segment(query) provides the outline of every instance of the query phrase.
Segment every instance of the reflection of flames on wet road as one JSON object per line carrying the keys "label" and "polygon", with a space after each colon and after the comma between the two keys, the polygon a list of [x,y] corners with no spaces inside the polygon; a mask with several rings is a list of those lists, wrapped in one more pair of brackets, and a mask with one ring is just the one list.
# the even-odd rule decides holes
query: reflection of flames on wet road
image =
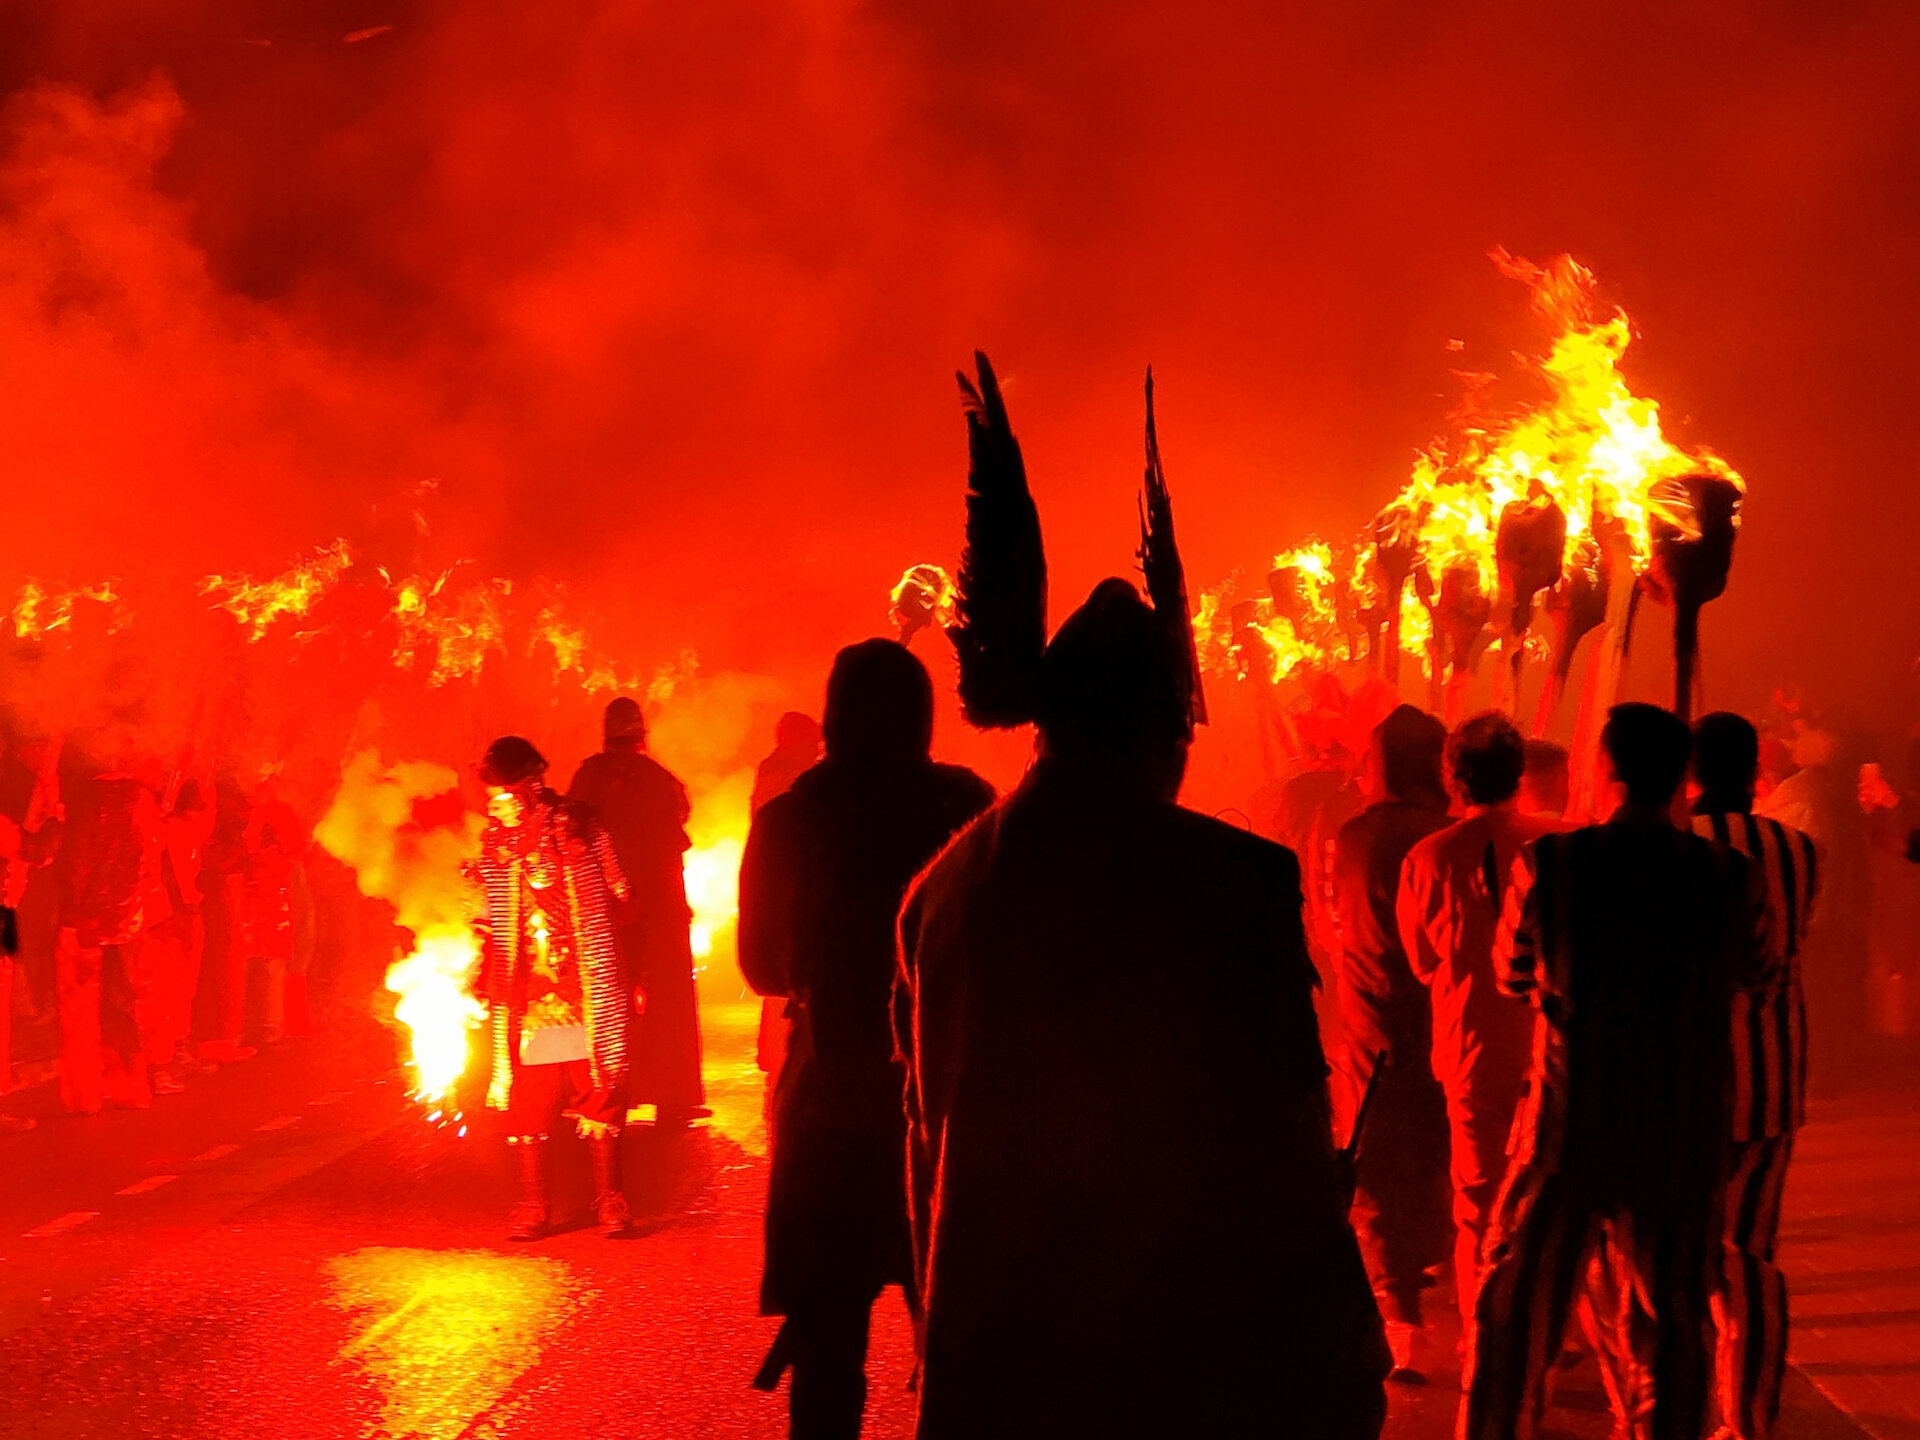
{"label": "reflection of flames on wet road", "polygon": [[469,1433],[476,1420],[506,1397],[515,1381],[540,1365],[544,1348],[575,1308],[593,1299],[564,1262],[555,1259],[464,1251],[373,1247],[326,1261],[329,1304],[353,1314],[359,1327],[338,1353],[336,1362],[357,1365],[375,1381],[381,1395],[381,1434],[443,1440]]}

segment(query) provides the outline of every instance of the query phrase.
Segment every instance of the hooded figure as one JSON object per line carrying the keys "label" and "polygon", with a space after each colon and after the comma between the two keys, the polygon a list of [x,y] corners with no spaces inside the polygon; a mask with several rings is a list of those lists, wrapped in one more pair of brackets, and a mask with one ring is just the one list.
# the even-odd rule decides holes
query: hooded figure
{"label": "hooded figure", "polygon": [[1170,514],[1150,424],[1143,550],[1151,606],[1125,580],[1107,579],[1047,645],[1038,521],[991,369],[980,356],[978,391],[964,379],[973,463],[958,645],[963,703],[975,724],[1039,723],[1037,759],[1019,788],[953,842],[911,890],[900,921],[899,1044],[909,1063],[910,1182],[923,1319],[919,1437],[1251,1435],[1283,1426],[1327,1440],[1376,1436],[1383,1418],[1386,1350],[1352,1233],[1329,1124],[1326,1070],[1315,1023],[1298,866],[1291,852],[1176,804],[1200,699]]}
{"label": "hooded figure", "polygon": [[701,1043],[683,859],[691,844],[685,828],[691,809],[685,785],[645,751],[647,727],[637,702],[620,696],[607,704],[603,721],[604,749],[581,763],[567,797],[606,830],[632,891],[629,902],[616,913],[619,944],[633,976],[646,993],[645,1009],[637,1018],[631,1100],[636,1104],[655,1103],[662,1125],[678,1125],[702,1113]]}
{"label": "hooded figure", "polygon": [[741,869],[739,951],[742,974],[760,995],[788,1000],[795,1040],[775,1093],[762,1312],[789,1316],[777,1349],[793,1364],[792,1433],[798,1437],[853,1437],[860,1433],[869,1309],[885,1285],[913,1286],[903,1159],[907,1133],[890,1014],[897,912],[909,882],[951,837],[993,801],[992,788],[972,771],[931,761],[932,687],[922,663],[894,641],[875,639],[841,650],[829,678],[825,726],[827,757],[761,808],[750,834]]}

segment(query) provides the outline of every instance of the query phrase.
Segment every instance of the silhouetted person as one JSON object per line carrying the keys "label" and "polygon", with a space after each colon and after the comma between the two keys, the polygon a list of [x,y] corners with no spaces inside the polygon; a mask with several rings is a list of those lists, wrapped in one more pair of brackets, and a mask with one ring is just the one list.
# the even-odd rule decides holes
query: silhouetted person
{"label": "silhouetted person", "polygon": [[956,643],[967,717],[978,725],[1039,724],[1037,758],[1018,789],[956,839],[917,881],[901,914],[899,1044],[909,1058],[910,1179],[923,1304],[920,1438],[1255,1435],[1280,1427],[1324,1440],[1371,1439],[1384,1417],[1385,1345],[1346,1216],[1346,1194],[1331,1141],[1325,1064],[1314,1016],[1298,864],[1290,851],[1177,805],[1193,723],[1205,716],[1170,508],[1150,422],[1141,550],[1152,607],[1124,580],[1106,580],[1047,643],[1044,559],[1036,514],[992,370],[980,356],[978,389],[963,377],[972,464]]}
{"label": "silhouetted person", "polygon": [[[776,724],[775,748],[757,767],[750,803],[751,813],[756,816],[768,801],[786,792],[801,774],[819,762],[822,745],[821,725],[810,716],[793,710],[782,714]],[[772,1093],[788,1052],[791,1030],[788,1000],[779,996],[764,996],[756,1045],[756,1064],[767,1077],[770,1125]]]}
{"label": "silhouetted person", "polygon": [[629,893],[609,836],[591,817],[545,785],[547,761],[524,737],[506,736],[490,745],[479,767],[489,813],[476,864],[484,899],[481,970],[477,992],[489,1006],[487,1036],[492,1060],[486,1104],[505,1113],[508,1146],[513,1150],[521,1196],[510,1220],[509,1240],[527,1242],[549,1233],[548,1152],[550,1136],[563,1117],[571,1118],[590,1152],[595,1183],[594,1216],[603,1234],[616,1239],[630,1232],[630,1210],[621,1183],[619,1143],[628,1110],[632,1016],[648,998],[636,988],[614,940],[612,912]]}
{"label": "silhouetted person", "polygon": [[648,994],[647,1007],[638,1022],[634,1051],[633,1102],[656,1104],[661,1125],[683,1124],[702,1107],[701,1046],[683,858],[691,844],[685,828],[691,809],[684,784],[645,751],[646,725],[637,702],[620,696],[605,707],[603,751],[583,761],[568,792],[568,799],[586,810],[608,833],[631,888],[631,900],[617,911],[619,938],[628,965]]}
{"label": "silhouetted person", "polygon": [[1701,718],[1694,730],[1693,775],[1700,792],[1693,806],[1695,832],[1746,855],[1765,880],[1770,922],[1765,971],[1757,987],[1736,992],[1731,1035],[1734,1090],[1730,1132],[1733,1147],[1715,1306],[1719,1402],[1724,1424],[1735,1440],[1766,1440],[1778,1419],[1787,1345],[1788,1291],[1775,1257],[1782,1197],[1795,1134],[1805,1119],[1807,1016],[1800,971],[1800,949],[1809,931],[1821,872],[1813,840],[1787,824],[1752,814],[1760,762],[1756,728],[1738,715],[1719,712]]}
{"label": "silhouetted person", "polygon": [[1446,755],[1449,784],[1466,813],[1464,819],[1416,843],[1403,864],[1398,904],[1398,932],[1413,973],[1427,986],[1432,1000],[1432,1065],[1446,1095],[1453,1199],[1455,1276],[1463,1322],[1471,1323],[1483,1241],[1507,1164],[1507,1142],[1530,1069],[1534,1020],[1531,1008],[1500,991],[1492,957],[1508,878],[1523,846],[1558,826],[1554,820],[1522,813],[1517,793],[1525,761],[1525,741],[1503,713],[1490,712],[1465,721],[1449,739]]}
{"label": "silhouetted person", "polygon": [[1369,760],[1373,804],[1339,831],[1334,848],[1332,888],[1341,941],[1336,992],[1345,1075],[1357,1091],[1368,1085],[1378,1058],[1383,1063],[1360,1141],[1354,1210],[1355,1227],[1394,1355],[1395,1375],[1412,1380],[1421,1373],[1415,1340],[1423,1326],[1422,1295],[1447,1257],[1451,1239],[1448,1190],[1448,1122],[1445,1096],[1432,1070],[1432,998],[1410,968],[1396,915],[1402,865],[1413,845],[1450,824],[1441,764],[1447,733],[1440,720],[1402,704],[1375,728]]}
{"label": "silhouetted person", "polygon": [[822,725],[804,712],[790,711],[782,714],[776,723],[774,749],[757,767],[750,805],[752,813],[756,815],[772,799],[786,792],[803,773],[820,761],[823,742]]}
{"label": "silhouetted person", "polygon": [[1729,1039],[1736,985],[1759,980],[1768,930],[1764,886],[1745,856],[1674,827],[1673,805],[1686,769],[1691,738],[1685,723],[1652,705],[1614,707],[1601,737],[1620,801],[1609,822],[1535,840],[1515,866],[1495,953],[1503,988],[1530,999],[1542,1017],[1528,1093],[1514,1132],[1514,1152],[1487,1243],[1460,1430],[1461,1440],[1503,1440],[1537,1433],[1550,1363],[1557,1356],[1571,1299],[1596,1254],[1609,1306],[1601,1307],[1599,1336],[1619,1433],[1659,1440],[1698,1440],[1712,1371],[1708,1275],[1719,1244],[1730,1128]]}
{"label": "silhouetted person", "polygon": [[788,1317],[778,1344],[792,1365],[791,1434],[804,1440],[834,1440],[859,1434],[866,1387],[864,1370],[871,1305],[887,1284],[914,1290],[904,1168],[907,1131],[890,1013],[897,914],[908,883],[957,831],[993,802],[992,788],[971,771],[930,760],[934,700],[927,671],[893,640],[871,640],[840,651],[828,683],[825,726],[827,756],[761,809],[750,834],[740,876],[739,954],[742,973],[758,994],[790,1000],[795,1043],[776,1092],[761,1311]]}

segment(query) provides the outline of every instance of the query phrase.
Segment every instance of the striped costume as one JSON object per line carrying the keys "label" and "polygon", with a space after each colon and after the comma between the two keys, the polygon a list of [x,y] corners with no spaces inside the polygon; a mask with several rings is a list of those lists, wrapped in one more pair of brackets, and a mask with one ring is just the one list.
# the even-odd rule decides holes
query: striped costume
{"label": "striped costume", "polygon": [[1818,857],[1811,837],[1778,821],[1739,811],[1697,814],[1694,831],[1750,858],[1765,880],[1771,921],[1766,983],[1736,996],[1732,1034],[1734,1084],[1732,1169],[1726,1209],[1721,1272],[1714,1297],[1720,1407],[1725,1427],[1741,1440],[1766,1440],[1778,1418],[1789,1322],[1787,1283],[1774,1261],[1782,1195],[1795,1132],[1804,1121],[1807,1026],[1799,958],[1818,889]]}
{"label": "striped costume", "polygon": [[628,888],[604,829],[575,815],[552,790],[542,790],[520,826],[487,825],[477,865],[486,901],[484,959],[490,1018],[492,1070],[487,1103],[493,1109],[508,1110],[521,1062],[523,1035],[530,1030],[527,995],[533,959],[525,942],[523,900],[529,889],[550,890],[564,905],[553,905],[556,932],[564,934],[579,970],[579,1017],[585,1032],[586,1061],[595,1092],[623,1095],[629,1071],[628,986],[615,940],[611,912],[612,902],[625,898]]}
{"label": "striped costume", "polygon": [[1711,1380],[1710,1267],[1719,1232],[1729,1114],[1729,1028],[1736,986],[1758,981],[1767,929],[1765,899],[1746,858],[1666,824],[1625,819],[1536,840],[1517,862],[1494,952],[1502,988],[1529,999],[1539,1012],[1527,1097],[1516,1121],[1511,1162],[1487,1240],[1460,1426],[1461,1440],[1504,1440],[1537,1434],[1550,1363],[1556,1358],[1575,1292],[1596,1260],[1620,1303],[1602,1319],[1604,1347],[1616,1359],[1616,1433],[1647,1440],[1698,1440]]}

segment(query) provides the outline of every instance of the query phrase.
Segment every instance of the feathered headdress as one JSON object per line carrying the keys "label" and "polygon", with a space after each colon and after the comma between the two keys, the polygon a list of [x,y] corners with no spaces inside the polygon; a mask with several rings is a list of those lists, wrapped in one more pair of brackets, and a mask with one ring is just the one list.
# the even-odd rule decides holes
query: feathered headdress
{"label": "feathered headdress", "polygon": [[965,716],[974,725],[988,729],[1016,727],[1037,718],[1040,664],[1046,645],[1046,565],[1037,510],[1029,490],[1020,448],[1012,433],[996,376],[983,352],[975,352],[978,387],[962,372],[957,375],[968,432],[970,465],[967,500],[966,544],[961,558],[955,624],[947,630],[959,657],[959,693]]}
{"label": "feathered headdress", "polygon": [[1207,723],[1207,713],[1183,567],[1177,546],[1170,498],[1159,451],[1153,400],[1153,378],[1150,366],[1145,380],[1145,473],[1139,505],[1141,540],[1138,553],[1152,609],[1167,630],[1170,644],[1184,672],[1174,678],[1183,691],[1191,726]]}
{"label": "feathered headdress", "polygon": [[[1105,581],[1048,646],[1046,631],[1046,569],[1038,516],[994,372],[984,354],[976,352],[978,386],[962,374],[959,379],[969,436],[970,465],[966,537],[958,584],[957,621],[948,631],[958,653],[962,705],[969,722],[984,728],[1008,728],[1036,720],[1046,728],[1080,729],[1100,711],[1136,712],[1162,734],[1169,723],[1185,733],[1206,718],[1183,570],[1175,539],[1170,497],[1160,460],[1148,373],[1145,486],[1139,502],[1142,564],[1150,609],[1126,581]],[[1125,726],[1122,713],[1106,717]]]}

